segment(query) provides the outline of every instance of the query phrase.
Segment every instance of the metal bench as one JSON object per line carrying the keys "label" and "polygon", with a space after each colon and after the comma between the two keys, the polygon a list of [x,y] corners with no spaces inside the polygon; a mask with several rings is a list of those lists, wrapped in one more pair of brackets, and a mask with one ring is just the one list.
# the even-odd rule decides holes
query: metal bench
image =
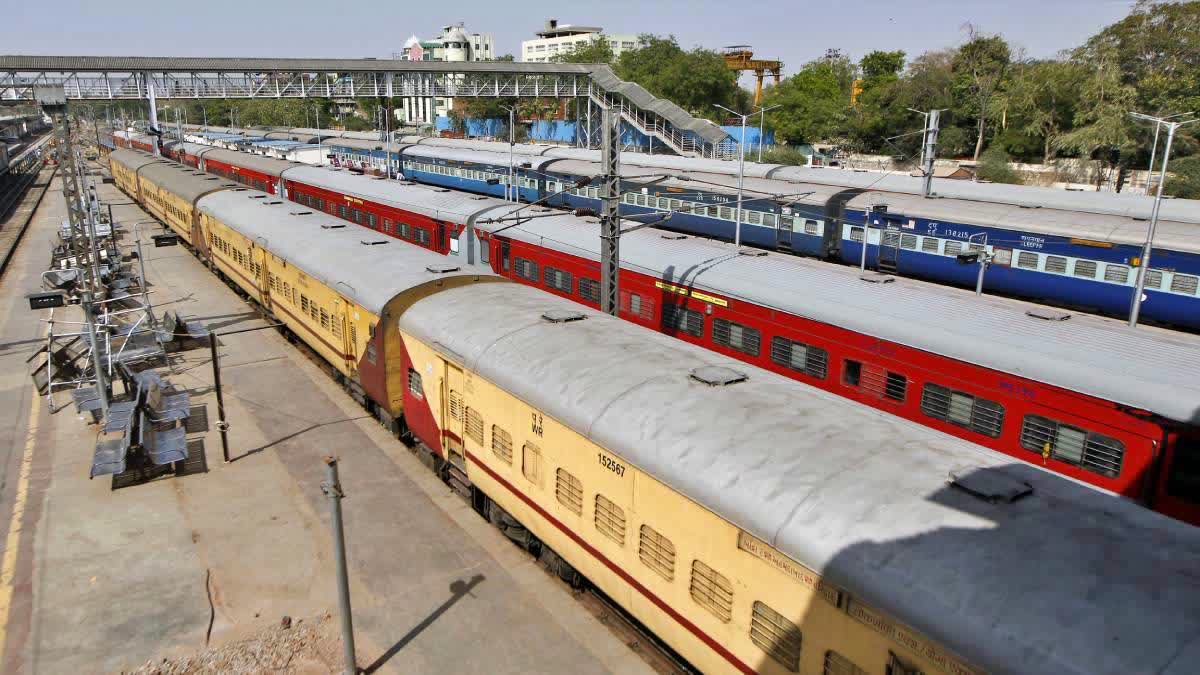
{"label": "metal bench", "polygon": [[140,416],[139,423],[139,444],[153,464],[161,466],[186,459],[188,455],[186,439],[186,429],[178,424],[162,429],[152,421],[144,411]]}
{"label": "metal bench", "polygon": [[144,410],[151,422],[156,423],[176,422],[185,420],[190,413],[190,396],[187,392],[169,393],[165,391],[166,384],[159,379],[147,385]]}

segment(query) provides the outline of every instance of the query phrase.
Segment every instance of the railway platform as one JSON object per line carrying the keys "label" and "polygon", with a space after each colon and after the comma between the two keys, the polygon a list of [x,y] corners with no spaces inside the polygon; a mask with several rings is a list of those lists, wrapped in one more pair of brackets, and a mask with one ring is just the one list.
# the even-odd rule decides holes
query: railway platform
{"label": "railway platform", "polygon": [[[223,463],[217,427],[192,437],[204,441],[208,472],[168,477],[115,490],[108,476],[87,480],[97,431],[67,406],[53,415],[34,389],[25,361],[42,341],[45,313],[29,311],[24,295],[35,290],[64,211],[58,179],[54,180],[0,284],[0,543],[0,673],[123,672],[146,663],[232,642],[291,617],[318,617],[337,608],[326,499],[320,489],[324,455],[339,455],[359,666],[368,672],[621,673],[652,672],[648,660],[573,596],[572,591],[475,513],[382,428],[311,361],[272,329],[241,333],[220,339],[221,374],[233,462]],[[154,310],[170,310],[211,330],[231,331],[265,325],[264,320],[181,247],[155,249],[149,240],[158,227],[141,226]],[[217,417],[209,350],[197,349],[176,354],[161,374],[186,390],[214,423]],[[115,220],[129,224],[150,218],[112,185],[100,185],[100,199],[112,203]]]}

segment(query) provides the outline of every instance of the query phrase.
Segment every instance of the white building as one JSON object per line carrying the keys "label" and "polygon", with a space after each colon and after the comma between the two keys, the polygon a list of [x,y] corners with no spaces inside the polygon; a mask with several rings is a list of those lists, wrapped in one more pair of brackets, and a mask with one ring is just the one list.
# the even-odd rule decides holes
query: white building
{"label": "white building", "polygon": [[[457,62],[490,60],[495,58],[494,40],[491,34],[467,33],[463,23],[443,27],[441,36],[433,40],[423,41],[414,35],[407,40],[400,56],[401,60],[446,61]],[[432,124],[437,117],[447,115],[453,107],[453,99],[445,97],[405,97],[397,111],[398,119],[405,124]]]}
{"label": "white building", "polygon": [[618,56],[623,52],[644,46],[636,34],[606,34],[601,27],[577,26],[569,24],[559,24],[558,19],[547,19],[544,30],[537,33],[537,39],[523,41],[518,60],[526,62],[545,62],[561,54],[569,53],[590,43],[596,36],[601,35],[607,40],[614,55]]}

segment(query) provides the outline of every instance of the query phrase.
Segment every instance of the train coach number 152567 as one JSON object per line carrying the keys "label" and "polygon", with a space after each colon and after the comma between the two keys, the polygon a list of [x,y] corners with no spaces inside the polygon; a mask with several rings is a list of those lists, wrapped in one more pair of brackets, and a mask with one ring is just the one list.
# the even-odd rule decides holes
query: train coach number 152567
{"label": "train coach number 152567", "polygon": [[623,478],[625,471],[625,466],[602,453],[598,453],[599,464]]}

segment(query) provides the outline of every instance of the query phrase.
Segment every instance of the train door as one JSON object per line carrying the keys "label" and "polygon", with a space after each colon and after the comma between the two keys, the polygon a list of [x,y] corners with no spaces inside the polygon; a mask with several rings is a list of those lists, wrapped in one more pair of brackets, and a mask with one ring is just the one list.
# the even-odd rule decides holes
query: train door
{"label": "train door", "polygon": [[466,467],[462,440],[463,436],[465,414],[463,396],[464,377],[461,369],[446,361],[442,397],[443,441],[448,461],[464,471]]}
{"label": "train door", "polygon": [[779,218],[779,225],[777,229],[777,247],[780,249],[790,251],[792,246],[792,233],[795,222],[802,222],[804,219],[782,214]]}
{"label": "train door", "polygon": [[1200,435],[1181,435],[1171,438],[1163,458],[1165,469],[1160,479],[1154,506],[1155,510],[1195,525],[1200,525]]}
{"label": "train door", "polygon": [[901,232],[889,225],[882,233],[882,239],[879,249],[877,266],[880,271],[891,273],[895,273],[898,268],[898,260],[901,238]]}

